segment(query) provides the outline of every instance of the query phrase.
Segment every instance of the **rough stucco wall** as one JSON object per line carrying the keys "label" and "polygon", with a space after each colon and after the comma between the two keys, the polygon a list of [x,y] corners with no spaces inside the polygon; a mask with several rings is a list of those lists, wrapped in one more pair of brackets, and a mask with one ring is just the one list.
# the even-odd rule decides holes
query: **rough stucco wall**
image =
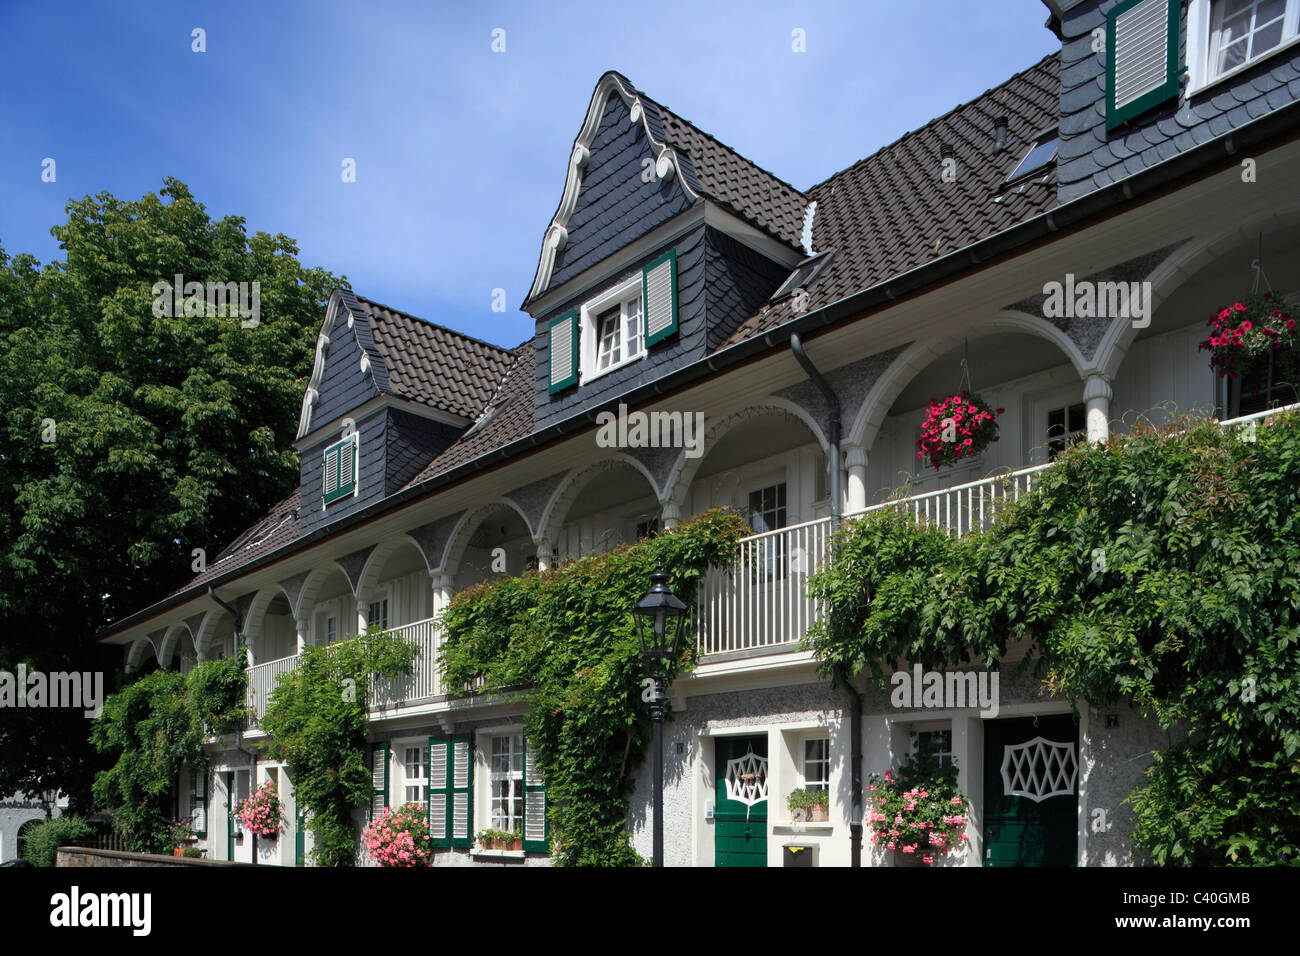
{"label": "rough stucco wall", "polygon": [[[1132,809],[1122,801],[1143,781],[1146,769],[1152,764],[1152,751],[1165,750],[1186,739],[1186,734],[1177,727],[1163,732],[1154,720],[1142,717],[1140,713],[1127,704],[1116,704],[1103,709],[1089,708],[1089,735],[1081,746],[1081,785],[1085,802],[1087,831],[1080,865],[1095,866],[1151,865],[1131,848],[1128,839],[1133,823]],[[1095,813],[1098,808],[1105,811],[1106,830],[1097,829],[1100,822]],[[1118,727],[1106,727],[1106,714],[1118,716]]]}

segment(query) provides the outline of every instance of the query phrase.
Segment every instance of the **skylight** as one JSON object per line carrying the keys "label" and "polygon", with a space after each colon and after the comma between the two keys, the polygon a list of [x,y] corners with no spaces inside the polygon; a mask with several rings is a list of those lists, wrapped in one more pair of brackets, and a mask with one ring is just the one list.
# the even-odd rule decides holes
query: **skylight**
{"label": "skylight", "polygon": [[1039,136],[1027,154],[1007,179],[1013,180],[1030,173],[1042,167],[1055,160],[1059,141],[1058,130],[1051,130]]}

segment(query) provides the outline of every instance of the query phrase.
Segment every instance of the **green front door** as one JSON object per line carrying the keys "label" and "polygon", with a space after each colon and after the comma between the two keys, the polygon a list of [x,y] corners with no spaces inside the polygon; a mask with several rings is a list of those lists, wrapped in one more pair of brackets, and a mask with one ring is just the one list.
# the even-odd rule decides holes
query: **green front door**
{"label": "green front door", "polygon": [[1077,862],[1078,794],[1078,727],[1074,717],[1069,714],[984,721],[984,865],[1001,867],[1022,866],[1074,866]]}
{"label": "green front door", "polygon": [[746,737],[720,737],[716,739],[715,796],[715,865],[721,867],[762,867],[767,865],[767,739],[765,735]]}
{"label": "green front door", "polygon": [[301,809],[296,809],[294,818],[295,838],[295,853],[294,864],[297,868],[305,866],[305,831],[304,818]]}
{"label": "green front door", "polygon": [[236,802],[235,773],[226,773],[227,783],[227,819],[226,823],[227,843],[226,861],[234,861],[235,838],[234,834],[235,826],[235,808]]}

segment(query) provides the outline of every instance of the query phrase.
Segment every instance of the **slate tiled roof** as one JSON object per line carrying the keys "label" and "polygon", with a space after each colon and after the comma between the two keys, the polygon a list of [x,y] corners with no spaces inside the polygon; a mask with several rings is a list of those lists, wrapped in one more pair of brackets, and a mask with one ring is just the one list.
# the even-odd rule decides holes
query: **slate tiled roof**
{"label": "slate tiled roof", "polygon": [[[1052,54],[1004,83],[801,193],[645,96],[658,111],[667,142],[687,157],[685,169],[703,194],[794,247],[799,247],[807,202],[817,201],[813,230],[813,251],[837,250],[809,287],[808,310],[821,307],[960,249],[1052,208],[1057,203],[1055,168],[1006,190],[1004,181],[1036,136],[1057,123],[1060,56]],[[405,487],[419,485],[533,432],[534,340],[509,351],[357,296],[371,323],[374,342],[385,363],[390,388],[399,395],[465,416],[476,423],[417,474]],[[296,490],[175,595],[272,552],[292,545],[297,536],[299,497]],[[763,333],[794,318],[788,298],[741,323],[719,349]],[[956,182],[941,182],[941,148],[951,142],[958,162]],[[993,156],[994,118],[1005,114],[1009,122],[1009,149]]]}
{"label": "slate tiled roof", "polygon": [[424,482],[492,450],[506,445],[529,434],[534,429],[532,379],[535,361],[535,342],[530,339],[514,350],[514,360],[478,421],[409,482],[407,487]]}
{"label": "slate tiled roof", "polygon": [[789,245],[799,249],[804,216],[809,201],[804,194],[666,108],[641,94],[643,101],[658,107],[667,144],[685,155],[698,192]]}
{"label": "slate tiled roof", "polygon": [[373,341],[384,360],[390,389],[400,396],[472,419],[476,418],[490,399],[513,359],[510,351],[357,296],[357,301],[370,318]]}
{"label": "slate tiled roof", "polygon": [[[808,198],[817,202],[813,227],[813,251],[837,250],[835,255],[809,288],[808,310],[813,310],[944,256],[1052,208],[1056,203],[1055,166],[1007,191],[1001,187],[1036,136],[1057,123],[1059,87],[1059,55],[1053,54],[970,102],[956,108],[807,191]],[[741,324],[723,346],[734,344],[795,318],[788,299]],[[944,143],[953,145],[957,162],[955,182],[943,183],[941,153]],[[992,156],[997,116],[1007,116],[1009,149]]]}
{"label": "slate tiled roof", "polygon": [[295,488],[291,494],[274,506],[266,516],[247,529],[212,561],[208,562],[204,571],[197,574],[184,585],[166,596],[172,597],[197,586],[201,586],[225,573],[292,543],[298,538],[298,521],[300,501],[299,489]]}

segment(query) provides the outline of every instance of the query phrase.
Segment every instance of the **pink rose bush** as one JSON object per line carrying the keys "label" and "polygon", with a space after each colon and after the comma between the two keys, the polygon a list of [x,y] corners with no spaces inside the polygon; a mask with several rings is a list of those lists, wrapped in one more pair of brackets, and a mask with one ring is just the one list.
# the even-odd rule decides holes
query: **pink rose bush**
{"label": "pink rose bush", "polygon": [[432,865],[433,851],[424,805],[409,802],[403,806],[384,809],[363,831],[363,842],[371,858],[379,865],[385,867],[419,867]]}
{"label": "pink rose bush", "polygon": [[921,438],[917,443],[917,459],[927,459],[936,469],[980,453],[991,443],[998,441],[998,428],[995,416],[1004,413],[1004,409],[993,409],[978,396],[965,392],[937,401],[931,399],[927,416],[922,426]]}
{"label": "pink rose bush", "polygon": [[951,764],[941,767],[933,756],[922,754],[909,758],[896,778],[891,770],[882,775],[873,774],[868,786],[865,819],[873,844],[910,856],[918,856],[925,866],[966,842],[967,798],[956,785],[957,769]]}
{"label": "pink rose bush", "polygon": [[1296,320],[1290,313],[1287,303],[1269,293],[1247,296],[1245,302],[1237,301],[1218,312],[1209,322],[1214,331],[1200,343],[1200,349],[1211,352],[1211,365],[1220,377],[1238,377],[1258,361],[1272,352],[1279,352],[1289,357],[1300,354]]}
{"label": "pink rose bush", "polygon": [[246,828],[258,836],[265,838],[276,838],[281,828],[282,808],[274,782],[269,781],[240,803],[238,810],[238,817]]}

